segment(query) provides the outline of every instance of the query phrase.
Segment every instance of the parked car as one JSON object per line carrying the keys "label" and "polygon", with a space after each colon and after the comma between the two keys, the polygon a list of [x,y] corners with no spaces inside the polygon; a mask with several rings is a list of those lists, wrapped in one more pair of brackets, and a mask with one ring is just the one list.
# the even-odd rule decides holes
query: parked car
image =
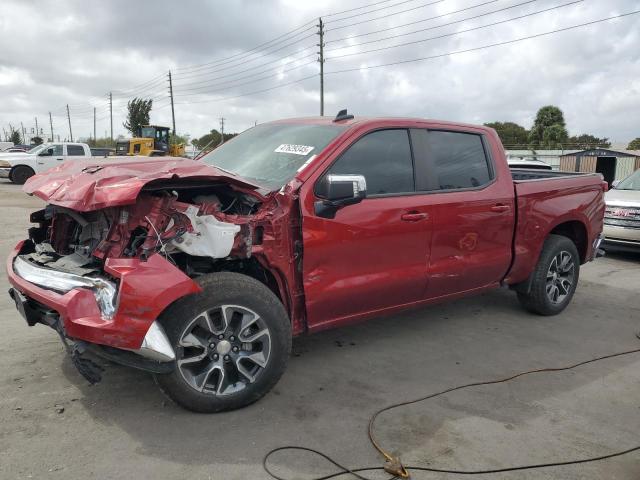
{"label": "parked car", "polygon": [[326,117],[285,120],[257,125],[197,161],[181,158],[118,158],[93,162],[69,162],[29,180],[23,189],[49,203],[45,209],[32,213],[28,239],[17,245],[6,262],[12,298],[29,325],[48,324],[75,343],[74,358],[89,352],[154,373],[162,389],[178,403],[193,411],[214,412],[242,407],[259,399],[276,384],[287,364],[293,337],[405,309],[475,294],[501,285],[513,288],[524,308],[539,315],[555,315],[566,309],[577,287],[580,266],[597,256],[604,215],[604,183],[598,174],[510,171],[496,131],[487,127],[427,120],[388,118],[357,119],[343,111],[334,120]]}
{"label": "parked car", "polygon": [[633,174],[619,182],[614,182],[614,188],[605,194],[606,210],[604,224],[604,232],[605,240],[603,245],[606,250],[629,250],[640,251],[640,170],[636,170]]}
{"label": "parked car", "polygon": [[0,156],[0,178],[9,178],[13,183],[24,184],[26,180],[37,173],[40,173],[58,165],[66,160],[78,160],[91,158],[91,152],[88,145],[84,143],[65,143],[48,143],[37,146],[30,150],[25,154],[18,153],[13,155],[6,155]]}
{"label": "parked car", "polygon": [[10,142],[0,141],[0,152],[4,152],[8,150],[9,149],[14,147],[14,143],[12,142]]}
{"label": "parked car", "polygon": [[508,164],[510,168],[542,170],[552,170],[552,166],[540,160],[532,158],[521,157],[517,157],[509,155],[507,158]]}

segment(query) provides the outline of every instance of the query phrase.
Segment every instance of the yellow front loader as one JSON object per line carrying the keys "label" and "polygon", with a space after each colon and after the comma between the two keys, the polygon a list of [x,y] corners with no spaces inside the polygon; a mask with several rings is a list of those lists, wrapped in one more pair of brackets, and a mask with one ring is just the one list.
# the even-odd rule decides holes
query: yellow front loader
{"label": "yellow front loader", "polygon": [[176,156],[178,157],[185,156],[185,147],[184,143],[178,144],[172,144],[170,141],[170,131],[169,127],[155,126],[143,126],[140,130],[139,135],[134,138],[116,141],[116,155],[145,156]]}

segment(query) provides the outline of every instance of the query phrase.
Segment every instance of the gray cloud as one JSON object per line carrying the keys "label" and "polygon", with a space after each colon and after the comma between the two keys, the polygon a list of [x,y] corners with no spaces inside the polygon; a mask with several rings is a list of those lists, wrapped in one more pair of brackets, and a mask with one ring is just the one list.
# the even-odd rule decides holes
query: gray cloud
{"label": "gray cloud", "polygon": [[[4,0],[0,22],[0,124],[6,128],[9,122],[31,128],[37,115],[40,125],[48,127],[48,112],[53,111],[55,132],[67,135],[64,105],[70,103],[75,137],[91,134],[93,106],[97,109],[99,137],[109,128],[106,92],[114,91],[114,133],[123,133],[122,123],[127,99],[140,93],[156,98],[151,120],[157,123],[171,123],[164,76],[172,68],[175,82],[177,128],[196,137],[218,126],[218,117],[225,116],[228,130],[242,130],[258,122],[284,117],[319,114],[319,82],[316,78],[253,95],[241,96],[255,91],[276,87],[318,73],[318,64],[302,65],[313,60],[316,40],[312,23],[300,30],[289,47],[274,51],[290,42],[279,42],[270,49],[253,54],[241,53],[327,13],[363,6],[363,0],[326,0],[321,2],[279,1],[131,1],[118,0],[106,2],[71,0],[53,2]],[[640,134],[640,15],[500,47],[412,63],[326,76],[326,111],[329,115],[345,107],[360,115],[404,115],[458,120],[475,123],[497,120],[517,122],[529,127],[539,106],[556,103],[564,110],[570,133],[591,133],[624,142]],[[524,0],[502,0],[464,12],[377,34],[336,42],[338,38],[357,35],[431,17],[478,4],[482,0],[447,0],[420,8],[429,2],[416,0],[392,7],[398,0],[369,7],[384,10],[344,20],[338,19],[367,11],[363,9],[324,19],[327,23],[327,72],[393,62],[477,47],[640,9],[640,0],[588,1],[489,28],[372,53],[336,58],[342,55],[455,32],[562,4],[570,0],[541,0],[486,17],[361,46],[349,45],[430,27],[516,4]],[[347,25],[376,17],[383,17],[360,25]],[[415,7],[421,7],[398,15],[392,13]],[[212,64],[192,69],[189,65]]]}

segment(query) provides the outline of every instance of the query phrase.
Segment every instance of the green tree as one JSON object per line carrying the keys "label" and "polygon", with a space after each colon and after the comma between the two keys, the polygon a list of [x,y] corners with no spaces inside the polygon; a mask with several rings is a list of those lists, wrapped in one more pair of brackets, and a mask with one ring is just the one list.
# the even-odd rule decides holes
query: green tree
{"label": "green tree", "polygon": [[[550,105],[542,107],[538,110],[534,124],[529,134],[529,140],[531,147],[548,146],[544,140],[545,134],[545,130],[556,125],[560,126],[564,131],[564,142],[568,137],[564,117],[562,110],[555,106]],[[560,128],[556,128],[551,132],[547,134],[547,138],[551,141],[551,140],[562,136]]]}
{"label": "green tree", "polygon": [[31,138],[31,142],[32,144],[38,146],[36,145],[40,145],[43,143],[43,139],[41,137],[37,136]]}
{"label": "green tree", "polygon": [[[221,137],[220,132],[214,129],[207,134],[199,138],[192,139],[192,143],[195,147],[199,149],[208,148],[214,148],[220,144]],[[236,133],[224,133],[224,141],[227,141],[237,135]]]}
{"label": "green tree", "polygon": [[593,135],[589,134],[581,134],[581,135],[569,137],[568,143],[571,148],[582,149],[587,149],[596,147],[607,148],[611,147],[611,143],[608,138],[599,138]]}
{"label": "green tree", "polygon": [[554,124],[544,129],[543,137],[542,142],[542,146],[552,149],[562,148],[562,145],[567,142],[568,136],[567,129],[562,125],[558,124]]}
{"label": "green tree", "polygon": [[640,137],[638,137],[631,141],[627,147],[627,149],[632,150],[640,150]]}
{"label": "green tree", "polygon": [[10,135],[9,137],[9,141],[14,143],[14,145],[18,145],[22,144],[22,139],[19,131],[12,128],[11,129]]}
{"label": "green tree", "polygon": [[109,137],[95,139],[91,137],[82,139],[78,140],[81,142],[87,143],[90,147],[95,148],[106,148],[113,147],[113,143]]}
{"label": "green tree", "polygon": [[188,135],[186,134],[184,135],[170,133],[170,143],[173,144],[185,144],[185,146],[188,142]]}
{"label": "green tree", "polygon": [[141,98],[135,98],[127,103],[127,108],[128,110],[127,119],[122,125],[133,135],[137,135],[141,127],[150,123],[150,112],[152,108],[153,100],[150,99],[146,100]]}
{"label": "green tree", "polygon": [[512,122],[492,122],[488,123],[485,123],[485,126],[495,129],[503,145],[514,146],[526,146],[528,143],[528,138],[529,132],[524,127]]}

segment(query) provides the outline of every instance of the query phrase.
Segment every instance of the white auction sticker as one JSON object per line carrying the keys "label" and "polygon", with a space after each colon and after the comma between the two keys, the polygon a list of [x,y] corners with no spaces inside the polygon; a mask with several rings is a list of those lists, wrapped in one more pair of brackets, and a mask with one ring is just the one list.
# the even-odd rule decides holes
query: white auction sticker
{"label": "white auction sticker", "polygon": [[280,153],[287,153],[305,156],[309,154],[314,148],[313,146],[298,145],[290,144],[282,144],[276,148],[273,152]]}

